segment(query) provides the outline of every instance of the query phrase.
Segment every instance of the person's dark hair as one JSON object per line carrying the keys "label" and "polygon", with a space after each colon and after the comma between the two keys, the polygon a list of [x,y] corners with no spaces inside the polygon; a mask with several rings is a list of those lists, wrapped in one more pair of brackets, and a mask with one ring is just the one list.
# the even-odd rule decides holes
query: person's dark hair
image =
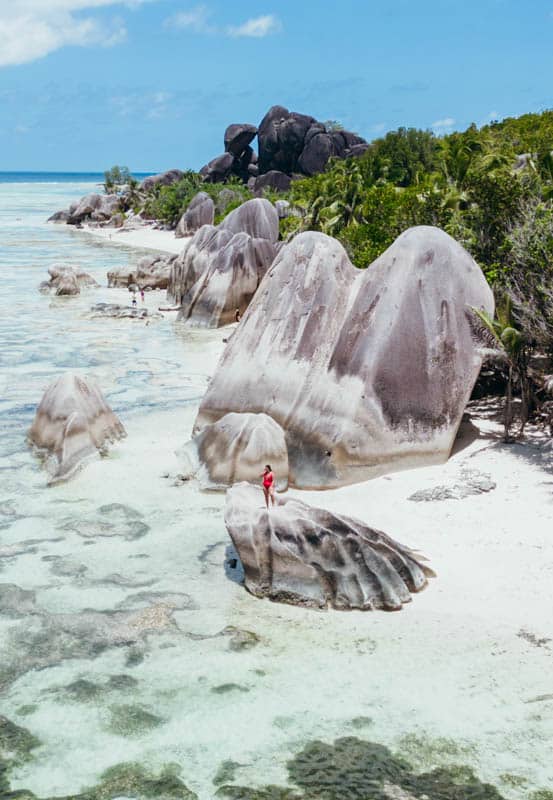
{"label": "person's dark hair", "polygon": [[268,464],[266,464],[265,468],[269,470],[270,472],[271,470],[271,466]]}

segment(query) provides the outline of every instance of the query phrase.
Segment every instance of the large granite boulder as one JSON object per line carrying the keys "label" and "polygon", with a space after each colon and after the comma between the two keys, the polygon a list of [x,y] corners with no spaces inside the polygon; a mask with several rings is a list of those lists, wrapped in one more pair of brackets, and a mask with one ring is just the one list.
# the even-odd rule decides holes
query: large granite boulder
{"label": "large granite boulder", "polygon": [[126,288],[133,287],[137,289],[159,289],[164,290],[168,288],[172,264],[176,260],[176,255],[156,255],[142,257],[135,268],[121,267],[110,270],[107,274],[108,288]]}
{"label": "large granite boulder", "polygon": [[173,262],[168,289],[168,300],[181,307],[176,320],[200,327],[218,327],[235,321],[236,309],[243,315],[263,276],[275,257],[274,244],[267,239],[254,237],[243,232],[235,233],[221,226],[205,226],[187,241],[182,252]]}
{"label": "large granite boulder", "polygon": [[373,529],[361,521],[308,505],[295,498],[277,498],[276,505],[266,510],[261,489],[246,483],[240,483],[228,490],[225,512],[225,523],[243,568],[246,588],[257,597],[299,605],[323,608],[371,610],[375,609],[398,610],[411,599],[411,594],[424,588],[434,573],[422,563],[421,557],[380,531]]}
{"label": "large granite boulder", "polygon": [[367,270],[355,270],[340,243],[318,232],[301,233],[280,250],[225,351],[200,406],[194,434],[230,412],[266,413],[285,429],[290,466],[290,483],[302,487],[331,487],[359,481],[393,470],[446,461],[482,362],[480,343],[475,340],[467,312],[473,306],[494,313],[493,295],[478,265],[456,241],[439,229],[423,226],[407,230]]}
{"label": "large granite boulder", "polygon": [[244,151],[251,143],[257,134],[257,128],[249,124],[232,124],[227,127],[224,136],[224,145],[225,151],[236,157],[241,155]]}
{"label": "large granite boulder", "polygon": [[297,171],[298,159],[303,149],[305,137],[309,128],[317,122],[313,117],[289,111],[281,106],[273,106],[267,113],[260,124],[258,131],[259,159],[260,173],[277,170],[290,174]]}
{"label": "large granite boulder", "polygon": [[329,159],[335,156],[343,155],[345,148],[340,151],[335,138],[330,134],[316,127],[314,131],[312,127],[307,135],[305,144],[298,161],[298,167],[305,175],[313,175],[323,171]]}
{"label": "large granite boulder", "polygon": [[273,419],[265,414],[236,414],[232,413],[225,416],[212,425],[207,425],[199,436],[185,444],[177,453],[184,478],[197,477],[202,488],[209,489],[222,489],[241,481],[260,482],[260,476],[265,464],[269,463],[272,467],[275,475],[277,489],[284,490],[288,487],[288,459],[284,431]]}
{"label": "large granite boulder", "polygon": [[266,188],[280,192],[286,192],[290,189],[291,183],[291,177],[285,173],[275,170],[271,170],[256,178],[252,188],[255,194],[262,194]]}
{"label": "large granite boulder", "polygon": [[86,288],[97,287],[99,285],[93,277],[76,266],[66,265],[53,265],[47,270],[50,276],[49,280],[41,283],[38,289],[43,293],[50,293],[60,296],[72,296],[80,294],[81,288]]}
{"label": "large granite boulder", "polygon": [[205,182],[212,183],[224,182],[229,176],[232,170],[234,163],[234,156],[230,153],[225,153],[211,160],[210,162],[200,169],[200,174],[202,175]]}
{"label": "large granite boulder", "polygon": [[279,218],[275,207],[268,200],[261,198],[255,198],[244,203],[229,213],[221,223],[220,228],[235,233],[243,232],[254,238],[262,238],[275,243],[279,240]]}
{"label": "large granite boulder", "polygon": [[91,193],[80,199],[76,205],[72,205],[69,210],[69,215],[68,224],[74,225],[79,224],[92,215],[92,213],[102,206],[102,196],[96,193]]}
{"label": "large granite boulder", "polygon": [[139,185],[139,189],[143,191],[149,192],[157,186],[167,186],[177,182],[183,178],[185,173],[183,171],[176,169],[171,169],[171,170],[151,176],[146,177]]}
{"label": "large granite boulder", "polygon": [[175,238],[183,238],[192,235],[204,225],[212,225],[214,221],[215,211],[215,206],[213,201],[209,195],[204,192],[199,192],[191,201],[178,223],[175,233]]}
{"label": "large granite boulder", "polygon": [[49,484],[53,484],[70,478],[93,456],[104,451],[108,443],[121,439],[126,435],[124,427],[108,405],[102,393],[94,382],[71,373],[66,373],[48,386],[39,406],[28,435],[29,441],[47,456],[46,464],[50,474]]}

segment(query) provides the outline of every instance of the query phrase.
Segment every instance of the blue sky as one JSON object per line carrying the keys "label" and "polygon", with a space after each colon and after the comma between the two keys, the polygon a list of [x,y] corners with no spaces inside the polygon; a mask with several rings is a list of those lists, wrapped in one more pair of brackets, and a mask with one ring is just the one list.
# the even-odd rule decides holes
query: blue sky
{"label": "blue sky", "polygon": [[534,0],[526,5],[512,0],[349,0],[265,0],[261,2],[210,0],[0,0],[0,170],[102,170],[118,162],[136,171],[173,168],[197,168],[223,150],[223,129],[232,122],[258,123],[269,106],[277,103],[322,119],[336,119],[370,140],[401,125],[433,128],[439,132],[465,128],[468,124],[553,107],[553,0]]}

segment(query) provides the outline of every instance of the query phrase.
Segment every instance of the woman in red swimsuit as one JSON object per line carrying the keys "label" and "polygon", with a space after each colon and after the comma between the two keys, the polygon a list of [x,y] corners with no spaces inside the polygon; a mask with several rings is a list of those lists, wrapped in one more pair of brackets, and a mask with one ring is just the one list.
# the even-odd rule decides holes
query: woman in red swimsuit
{"label": "woman in red swimsuit", "polygon": [[275,499],[274,476],[271,469],[271,465],[266,465],[263,473],[261,477],[263,478],[263,489],[267,508],[269,508],[269,499],[271,499],[272,505],[275,506]]}

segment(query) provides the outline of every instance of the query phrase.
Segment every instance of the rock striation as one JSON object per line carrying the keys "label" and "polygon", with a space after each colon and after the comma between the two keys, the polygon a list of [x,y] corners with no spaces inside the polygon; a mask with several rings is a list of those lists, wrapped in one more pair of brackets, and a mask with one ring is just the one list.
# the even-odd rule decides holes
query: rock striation
{"label": "rock striation", "polygon": [[199,192],[191,201],[178,223],[176,228],[175,235],[176,238],[183,238],[192,235],[204,225],[212,225],[214,221],[215,211],[215,204],[209,195],[204,192]]}
{"label": "rock striation", "polygon": [[312,507],[294,498],[277,498],[277,504],[268,511],[264,506],[261,489],[245,482],[228,489],[225,512],[225,523],[243,568],[246,587],[254,596],[299,605],[323,608],[371,610],[375,609],[398,610],[411,599],[411,594],[420,591],[434,574],[417,555],[385,534],[355,519],[338,515],[326,510]]}
{"label": "rock striation", "polygon": [[219,226],[205,225],[185,243],[183,250],[172,262],[167,295],[170,302],[181,307],[177,319],[198,327],[218,327],[235,321],[236,308],[243,314],[263,277],[276,255],[278,235],[278,213],[272,204],[263,199],[255,199],[246,202],[229,214]]}
{"label": "rock striation", "polygon": [[339,242],[318,232],[301,233],[280,250],[225,351],[199,408],[194,435],[230,412],[268,414],[286,431],[291,484],[301,487],[332,487],[363,480],[390,471],[446,461],[483,359],[480,344],[476,339],[467,313],[472,306],[494,313],[493,296],[479,267],[461,245],[439,229],[423,226],[407,230],[366,270],[355,269]]}
{"label": "rock striation", "polygon": [[28,435],[29,441],[48,456],[47,465],[51,473],[49,484],[53,484],[69,479],[84,465],[89,458],[103,451],[107,444],[123,438],[126,434],[124,427],[108,405],[101,391],[90,379],[86,379],[71,373],[66,373],[48,385],[39,406]]}
{"label": "rock striation", "polygon": [[229,413],[212,425],[207,425],[200,435],[183,446],[177,453],[182,469],[183,478],[197,477],[202,488],[211,489],[225,488],[241,481],[259,482],[263,466],[267,463],[271,464],[277,479],[277,490],[285,490],[288,485],[288,458],[284,432],[280,426],[270,417],[265,414],[241,414]]}
{"label": "rock striation", "polygon": [[80,294],[81,288],[86,288],[97,287],[99,285],[93,277],[76,266],[66,265],[53,265],[47,270],[50,276],[49,280],[41,283],[38,290],[42,293],[50,293],[60,296],[72,296]]}

